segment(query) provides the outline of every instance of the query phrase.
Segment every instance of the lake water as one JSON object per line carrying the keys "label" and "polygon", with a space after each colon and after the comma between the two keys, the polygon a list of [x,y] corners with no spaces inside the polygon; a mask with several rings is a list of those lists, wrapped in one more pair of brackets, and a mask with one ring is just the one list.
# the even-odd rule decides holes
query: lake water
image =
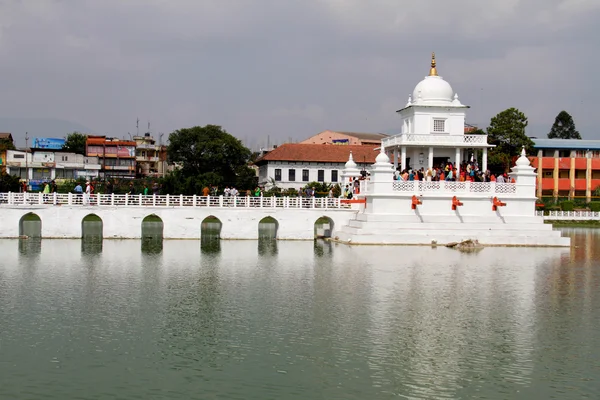
{"label": "lake water", "polygon": [[463,253],[445,248],[346,246],[322,242],[222,241],[207,237],[201,241],[162,241],[151,235],[140,241],[89,240],[0,240],[0,399],[345,399],[598,399],[600,387],[600,230],[571,229],[572,249],[487,248],[477,253]]}

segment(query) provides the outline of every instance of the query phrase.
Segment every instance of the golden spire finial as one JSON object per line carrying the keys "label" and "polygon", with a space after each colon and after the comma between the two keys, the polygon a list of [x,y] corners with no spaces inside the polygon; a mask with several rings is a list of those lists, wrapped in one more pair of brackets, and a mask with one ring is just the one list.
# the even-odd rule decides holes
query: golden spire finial
{"label": "golden spire finial", "polygon": [[432,55],[431,66],[429,76],[438,76],[436,65],[435,53],[433,52],[432,51]]}

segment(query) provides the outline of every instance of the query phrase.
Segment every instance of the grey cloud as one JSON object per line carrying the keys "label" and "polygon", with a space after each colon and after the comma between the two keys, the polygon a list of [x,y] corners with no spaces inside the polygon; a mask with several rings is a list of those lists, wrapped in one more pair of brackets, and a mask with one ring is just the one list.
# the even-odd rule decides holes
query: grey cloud
{"label": "grey cloud", "polygon": [[465,103],[471,104],[470,121],[485,125],[492,115],[511,105],[521,107],[541,133],[562,108],[572,112],[584,136],[594,138],[592,111],[599,105],[595,95],[598,86],[587,78],[591,64],[597,63],[599,2],[591,0],[567,1],[543,0],[478,1],[472,0],[414,2],[345,0],[281,1],[164,1],[156,0],[104,1],[82,0],[74,2],[25,2],[0,5],[0,73],[11,78],[0,83],[3,96],[0,102],[3,116],[64,118],[92,127],[96,131],[120,136],[135,129],[135,117],[152,121],[155,131],[167,132],[194,124],[217,123],[249,142],[306,137],[324,129],[376,131],[393,129],[397,124],[394,111],[405,103],[408,94],[428,70],[429,52],[437,51],[441,74],[449,81]]}

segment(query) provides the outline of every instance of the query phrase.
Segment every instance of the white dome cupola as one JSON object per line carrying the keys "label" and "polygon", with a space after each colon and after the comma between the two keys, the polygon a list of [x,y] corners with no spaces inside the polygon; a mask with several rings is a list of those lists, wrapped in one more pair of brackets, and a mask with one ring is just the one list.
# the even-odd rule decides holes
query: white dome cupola
{"label": "white dome cupola", "polygon": [[412,102],[412,105],[432,105],[430,106],[460,105],[450,84],[438,75],[436,67],[435,53],[432,53],[431,67],[429,75],[416,85],[411,98]]}

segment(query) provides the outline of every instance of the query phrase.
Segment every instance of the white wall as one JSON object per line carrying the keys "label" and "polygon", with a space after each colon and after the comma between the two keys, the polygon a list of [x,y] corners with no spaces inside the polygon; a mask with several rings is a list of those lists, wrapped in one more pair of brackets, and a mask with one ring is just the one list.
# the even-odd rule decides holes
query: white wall
{"label": "white wall", "polygon": [[[405,133],[420,134],[428,134],[433,133],[433,119],[445,119],[445,133],[453,135],[464,134],[464,128],[466,113],[466,108],[444,107],[425,107],[413,106],[403,110],[399,113],[401,118],[401,127],[400,131]],[[406,128],[408,125],[410,129],[407,132]],[[412,122],[410,123],[405,123],[405,120]]]}
{"label": "white wall", "polygon": [[355,215],[356,211],[335,209],[324,210],[304,209],[246,209],[174,207],[149,207],[71,206],[34,205],[30,206],[0,206],[0,238],[16,238],[19,234],[19,221],[23,215],[32,212],[41,218],[43,238],[82,238],[82,220],[87,215],[96,213],[103,221],[103,238],[141,238],[141,222],[147,215],[155,214],[164,221],[164,238],[173,239],[199,239],[201,222],[208,216],[214,216],[222,222],[221,239],[258,239],[258,224],[262,218],[271,217],[278,221],[277,239],[308,240],[314,239],[314,224],[317,219],[324,216],[333,220],[333,232],[345,224]]}

